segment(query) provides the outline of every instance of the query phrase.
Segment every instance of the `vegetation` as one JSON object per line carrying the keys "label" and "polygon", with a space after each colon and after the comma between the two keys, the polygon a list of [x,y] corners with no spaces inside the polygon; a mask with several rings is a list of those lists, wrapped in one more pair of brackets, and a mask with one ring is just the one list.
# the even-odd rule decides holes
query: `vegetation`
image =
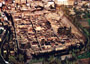
{"label": "vegetation", "polygon": [[[79,9],[73,8],[76,14],[74,16],[71,16],[71,18],[69,16],[71,15],[69,13],[66,16],[68,16],[70,20],[72,20],[72,22],[77,27],[79,28],[82,29],[83,33],[86,37],[87,38],[87,44],[86,47],[84,47],[86,52],[85,52],[85,55],[80,55],[79,58],[81,57],[82,58],[81,56],[83,56],[85,58],[88,56],[88,53],[90,53],[90,39],[89,39],[90,33],[87,30],[86,28],[83,28],[83,26],[80,25],[80,23],[78,22],[81,19],[80,16],[81,16],[81,14],[83,14],[84,13],[85,15],[83,15],[83,19],[86,18],[88,19],[88,23],[90,23],[90,19],[89,18],[90,17],[90,12],[86,10],[86,11],[78,10]],[[70,9],[67,8],[64,9],[64,12],[65,12]],[[65,9],[67,9],[66,11]],[[72,20],[73,19],[73,20]]]}
{"label": "vegetation", "polygon": [[34,59],[30,60],[29,64],[41,62],[43,62],[44,58],[39,58],[41,59],[32,58]]}
{"label": "vegetation", "polygon": [[83,53],[83,54],[78,56],[78,59],[89,58],[90,58],[90,52],[86,52],[88,53]]}
{"label": "vegetation", "polygon": [[4,33],[3,32],[2,28],[1,30],[0,28],[0,34]]}

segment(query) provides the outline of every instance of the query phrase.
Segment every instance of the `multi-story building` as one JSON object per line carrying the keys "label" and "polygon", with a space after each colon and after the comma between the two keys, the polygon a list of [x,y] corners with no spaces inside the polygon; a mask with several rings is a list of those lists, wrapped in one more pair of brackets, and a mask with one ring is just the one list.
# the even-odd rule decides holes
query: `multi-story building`
{"label": "multi-story building", "polygon": [[74,4],[74,0],[55,0],[55,3],[59,5],[73,5]]}
{"label": "multi-story building", "polygon": [[6,3],[12,3],[13,0],[0,0],[0,2],[8,4]]}

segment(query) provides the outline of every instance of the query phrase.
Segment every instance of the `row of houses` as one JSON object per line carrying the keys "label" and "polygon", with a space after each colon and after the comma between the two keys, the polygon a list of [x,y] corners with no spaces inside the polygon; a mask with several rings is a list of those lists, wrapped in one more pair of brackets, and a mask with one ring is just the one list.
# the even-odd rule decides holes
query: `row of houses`
{"label": "row of houses", "polygon": [[77,2],[88,1],[90,1],[90,0],[0,0],[0,2],[5,1],[7,3],[15,3],[22,4],[31,3],[33,1],[37,1],[50,2],[55,2],[55,4],[60,5],[74,5],[76,1]]}
{"label": "row of houses", "polygon": [[74,0],[15,0],[15,3],[20,3],[18,4],[25,3],[30,3],[32,1],[37,1],[50,2],[54,2],[59,5],[73,5],[74,4]]}

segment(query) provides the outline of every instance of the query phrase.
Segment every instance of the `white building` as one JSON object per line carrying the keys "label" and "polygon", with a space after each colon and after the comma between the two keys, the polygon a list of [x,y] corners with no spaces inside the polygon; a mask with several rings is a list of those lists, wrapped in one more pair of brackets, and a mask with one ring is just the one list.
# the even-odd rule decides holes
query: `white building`
{"label": "white building", "polygon": [[55,0],[55,3],[58,5],[73,5],[74,4],[74,0]]}

